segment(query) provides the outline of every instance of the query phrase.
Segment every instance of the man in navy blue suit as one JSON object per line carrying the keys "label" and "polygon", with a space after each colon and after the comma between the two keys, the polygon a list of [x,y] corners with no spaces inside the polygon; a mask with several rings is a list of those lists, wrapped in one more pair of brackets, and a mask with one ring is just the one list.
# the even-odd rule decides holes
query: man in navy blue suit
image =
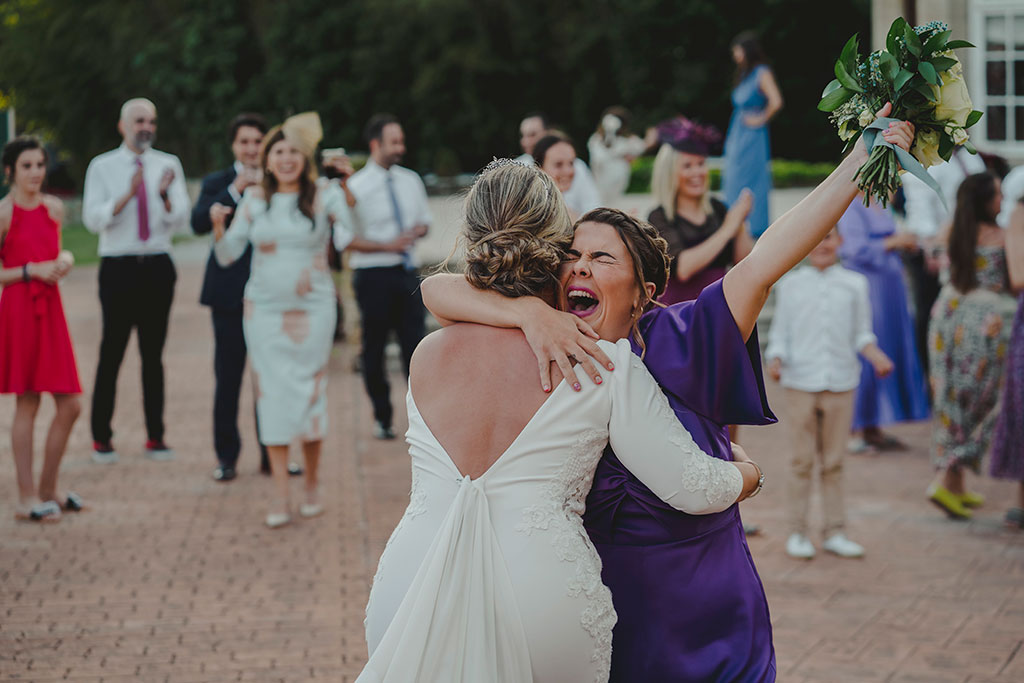
{"label": "man in navy blue suit", "polygon": [[[236,478],[236,466],[241,444],[237,421],[240,391],[247,353],[243,332],[243,292],[250,274],[251,245],[240,258],[228,267],[221,267],[210,252],[199,302],[211,308],[215,346],[214,444],[218,463],[212,478],[223,483]],[[195,234],[208,234],[212,231],[211,209],[216,203],[234,210],[246,188],[261,181],[259,161],[261,143],[268,127],[260,114],[244,113],[234,117],[229,128],[229,137],[235,161],[231,167],[211,174],[204,178],[199,197],[192,211],[191,224]],[[265,447],[261,444],[261,473],[269,474],[270,470]],[[291,463],[289,470],[291,474],[302,474],[302,469]]]}

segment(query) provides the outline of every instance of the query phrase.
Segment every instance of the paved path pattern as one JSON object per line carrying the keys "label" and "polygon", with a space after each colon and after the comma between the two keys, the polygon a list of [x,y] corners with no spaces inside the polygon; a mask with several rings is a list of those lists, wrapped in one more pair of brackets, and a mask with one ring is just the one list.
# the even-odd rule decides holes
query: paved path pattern
{"label": "paved path pattern", "polygon": [[[0,681],[75,682],[353,681],[366,658],[362,621],[375,562],[409,498],[409,465],[402,441],[382,442],[372,439],[369,406],[352,365],[356,344],[338,344],[332,357],[329,390],[331,423],[322,466],[326,515],[272,532],[261,525],[271,482],[258,474],[249,385],[244,388],[240,477],[229,485],[212,482],[212,334],[207,310],[196,304],[203,269],[194,259],[183,257],[166,354],[168,440],[179,456],[171,463],[144,459],[138,353],[131,346],[121,372],[115,420],[115,444],[123,456],[117,465],[99,466],[89,462],[88,392],[65,459],[61,482],[87,499],[89,510],[43,526],[13,521],[15,482],[8,435],[14,401],[5,395],[0,406]],[[744,506],[745,518],[764,527],[750,543],[771,604],[781,682],[1007,683],[1024,681],[1024,534],[1004,529],[999,519],[1015,493],[1012,485],[981,478],[976,486],[990,501],[971,524],[947,521],[924,501],[923,490],[931,472],[926,456],[928,425],[922,423],[893,430],[912,447],[899,455],[850,456],[846,475],[851,537],[868,547],[865,560],[845,560],[822,556],[805,563],[785,557],[784,489],[787,448],[782,427],[744,428],[740,439],[768,474],[765,493]],[[62,287],[85,387],[91,387],[100,339],[95,268],[73,271]],[[37,423],[37,443],[41,445],[53,408],[47,402]],[[395,426],[404,431],[404,409]]]}

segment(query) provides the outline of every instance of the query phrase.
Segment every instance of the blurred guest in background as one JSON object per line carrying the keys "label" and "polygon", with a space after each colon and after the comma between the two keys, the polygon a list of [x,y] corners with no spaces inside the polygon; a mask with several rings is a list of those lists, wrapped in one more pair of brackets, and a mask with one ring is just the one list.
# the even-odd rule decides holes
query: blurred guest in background
{"label": "blurred guest in background", "polygon": [[992,448],[991,471],[992,476],[1019,482],[1018,499],[1015,507],[1008,511],[1006,520],[1010,524],[1024,529],[1024,197],[1018,199],[1009,219],[1005,237],[1009,280],[1012,289],[1018,292],[1016,315],[1014,319],[1006,365],[1004,392]]}
{"label": "blurred guest in background", "polygon": [[941,198],[921,180],[910,174],[903,174],[902,179],[905,201],[906,229],[917,237],[919,250],[904,250],[903,255],[907,275],[911,283],[915,314],[916,342],[922,366],[927,372],[929,365],[928,332],[932,308],[938,296],[941,287],[939,275],[942,266],[934,256],[942,251],[942,236],[949,226],[957,198],[957,191],[961,183],[969,174],[985,172],[985,164],[979,155],[971,155],[961,147],[956,147],[950,161],[929,167],[928,172],[940,186]]}
{"label": "blurred guest in background", "polygon": [[1024,165],[1013,168],[1003,179],[1002,184],[1003,201],[997,223],[1004,228],[1009,228],[1011,224],[1011,217],[1017,206],[1024,197]]}
{"label": "blurred guest in background", "polygon": [[940,473],[928,488],[928,498],[953,518],[971,518],[970,508],[981,504],[981,497],[965,489],[964,469],[979,470],[980,462],[990,445],[998,412],[998,405],[1016,302],[1009,294],[1004,232],[995,222],[1001,204],[1000,181],[989,172],[968,176],[957,190],[957,202],[947,243],[949,268],[947,280],[933,309],[929,336],[930,368],[934,414],[933,461]]}
{"label": "blurred guest in background", "polygon": [[[215,481],[228,482],[235,478],[241,440],[237,424],[239,400],[247,353],[242,326],[243,292],[249,277],[252,249],[251,244],[235,262],[226,267],[219,266],[212,250],[208,259],[199,303],[210,307],[214,333],[214,368],[215,386],[213,415],[214,447],[218,465],[212,474]],[[228,131],[234,162],[230,167],[211,174],[203,179],[199,197],[192,211],[191,223],[194,234],[209,234],[212,230],[211,209],[216,203],[233,211],[247,188],[259,184],[262,179],[259,163],[260,146],[267,129],[265,119],[259,114],[243,113],[233,118]],[[270,475],[270,466],[265,446],[259,442],[262,473]],[[292,474],[301,474],[301,467],[290,465]],[[226,217],[226,225],[230,225],[233,213]],[[259,431],[257,418],[257,440]]]}
{"label": "blurred guest in background", "polygon": [[305,497],[298,511],[302,517],[315,517],[323,512],[318,489],[318,469],[322,443],[328,427],[327,392],[328,365],[335,326],[335,288],[326,264],[326,248],[330,233],[329,214],[343,221],[350,220],[344,196],[335,183],[318,190],[314,152],[323,134],[318,114],[309,112],[291,117],[267,133],[259,155],[263,174],[260,184],[247,187],[230,228],[226,227],[230,207],[214,203],[210,210],[216,259],[227,267],[254,245],[251,275],[245,288],[244,333],[252,361],[261,439],[267,446],[277,497],[265,523],[273,529],[291,522],[288,462],[289,444],[300,438],[305,460]]}
{"label": "blurred guest in background", "polygon": [[537,142],[534,151],[536,163],[545,173],[551,177],[562,194],[570,213],[570,217],[574,221],[584,214],[601,205],[580,202],[585,196],[579,193],[575,195],[570,194],[576,175],[576,150],[570,139],[561,133],[550,133]]}
{"label": "blurred guest in background", "polygon": [[[60,250],[64,206],[59,199],[41,192],[46,173],[47,153],[38,139],[22,135],[5,144],[1,155],[5,183],[12,189],[0,202],[0,285],[4,286],[0,295],[0,393],[17,395],[11,437],[18,487],[16,518],[34,521],[58,521],[62,510],[81,511],[82,500],[74,493],[58,493],[58,472],[70,432],[80,412],[80,385],[76,362],[57,283],[70,272],[74,261],[70,252]],[[45,441],[43,466],[37,489],[33,475],[33,435],[41,393],[52,393],[57,409]]]}
{"label": "blurred guest in background", "polygon": [[604,206],[614,206],[626,191],[629,184],[632,160],[644,153],[649,144],[630,131],[631,114],[625,108],[617,106],[606,109],[596,130],[589,139],[587,145],[594,178],[600,192]]}
{"label": "blurred guest in background", "polygon": [[94,443],[92,458],[96,463],[114,463],[119,457],[112,444],[112,422],[118,372],[133,328],[137,331],[142,367],[143,401],[147,437],[144,454],[154,460],[171,460],[174,455],[164,442],[164,372],[162,360],[177,273],[170,255],[172,235],[187,228],[191,202],[186,189],[183,171],[178,157],[153,149],[157,127],[156,105],[144,98],[134,98],[122,105],[118,129],[124,139],[122,145],[91,160],[86,173],[82,203],[82,219],[87,229],[99,235],[99,293],[102,311],[102,338],[92,400],[91,425]]}
{"label": "blurred guest in background", "polygon": [[[577,216],[602,205],[601,195],[589,166],[575,155],[572,163],[574,174],[568,188],[562,190],[563,196],[570,209],[578,209]],[[553,134],[569,139],[565,134],[552,128],[545,114],[534,112],[525,116],[520,125],[520,143],[523,153],[516,159],[525,163],[532,163],[536,160],[535,146],[543,137]]]}
{"label": "blurred guest in background", "polygon": [[711,195],[707,158],[713,146],[721,141],[721,135],[712,128],[698,125],[682,117],[660,123],[656,130],[662,143],[655,160],[652,179],[652,192],[658,205],[647,218],[667,242],[672,262],[668,284],[659,302],[668,304],[695,299],[705,287],[723,277],[729,267],[750,253],[753,241],[744,226],[754,198],[749,191],[740,194],[732,210]]}
{"label": "blurred guest in background", "polygon": [[366,125],[364,133],[370,148],[370,157],[365,166],[352,176],[347,185],[356,201],[351,220],[335,225],[334,244],[339,251],[347,249],[362,326],[362,370],[365,386],[372,403],[375,423],[374,436],[380,439],[394,439],[393,412],[385,364],[385,348],[392,330],[398,335],[406,378],[413,352],[425,333],[425,313],[419,288],[419,280],[412,257],[412,248],[416,240],[426,235],[432,220],[424,184],[416,172],[398,165],[406,153],[404,132],[398,119],[389,114],[375,114]]}
{"label": "blurred guest in background", "polygon": [[765,55],[755,35],[746,31],[737,36],[732,43],[732,56],[737,66],[735,85],[732,94],[733,111],[725,144],[724,194],[726,205],[734,205],[743,189],[749,189],[753,194],[753,204],[749,218],[750,232],[754,238],[759,237],[769,226],[769,196],[772,184],[770,161],[770,144],[768,124],[783,106],[782,96],[774,76],[767,64]]}
{"label": "blurred guest in background", "polygon": [[913,234],[898,233],[892,214],[874,201],[867,208],[859,196],[851,204],[837,224],[842,240],[839,253],[843,266],[865,276],[869,285],[872,326],[880,348],[892,361],[895,370],[887,376],[880,377],[870,362],[862,358],[861,376],[856,395],[852,429],[864,433],[851,441],[849,450],[861,453],[871,447],[881,449],[904,448],[898,440],[881,432],[880,427],[893,423],[925,419],[930,415],[925,378],[916,349],[914,327],[903,277],[903,268],[900,254],[906,250],[916,249],[917,241]]}
{"label": "blurred guest in background", "polygon": [[808,536],[807,520],[814,463],[819,460],[824,514],[824,550],[842,557],[860,557],[865,553],[863,547],[845,537],[845,509],[842,484],[842,472],[845,444],[854,405],[854,391],[862,376],[858,353],[880,377],[892,372],[892,362],[878,346],[872,327],[867,278],[836,263],[841,236],[834,229],[809,253],[808,264],[788,273],[777,284],[777,302],[765,355],[770,375],[784,387],[792,456],[787,490],[790,530],[785,552],[796,559],[811,559],[817,552]]}

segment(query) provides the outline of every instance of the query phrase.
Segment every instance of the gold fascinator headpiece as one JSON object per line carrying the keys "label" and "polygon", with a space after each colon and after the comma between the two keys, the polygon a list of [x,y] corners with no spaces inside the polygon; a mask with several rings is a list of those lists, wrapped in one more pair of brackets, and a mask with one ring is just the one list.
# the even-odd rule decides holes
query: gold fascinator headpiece
{"label": "gold fascinator headpiece", "polygon": [[[312,159],[317,146],[323,138],[323,131],[321,121],[317,112],[311,111],[294,115],[285,120],[282,124],[271,129],[264,138],[267,141],[271,140],[280,129],[285,139],[308,158]],[[262,153],[266,154],[267,150],[265,148]]]}

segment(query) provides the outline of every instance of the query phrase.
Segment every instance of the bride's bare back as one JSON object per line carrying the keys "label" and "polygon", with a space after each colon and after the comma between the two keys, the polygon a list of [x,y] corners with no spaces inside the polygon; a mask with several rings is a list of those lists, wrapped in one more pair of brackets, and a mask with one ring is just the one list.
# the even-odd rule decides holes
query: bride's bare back
{"label": "bride's bare back", "polygon": [[[417,347],[410,367],[410,387],[417,407],[426,424],[461,473],[474,479],[485,473],[511,445],[550,395],[542,390],[536,379],[536,360],[521,331],[470,324],[456,324],[427,336]],[[552,383],[556,387],[563,377],[553,365]]]}

